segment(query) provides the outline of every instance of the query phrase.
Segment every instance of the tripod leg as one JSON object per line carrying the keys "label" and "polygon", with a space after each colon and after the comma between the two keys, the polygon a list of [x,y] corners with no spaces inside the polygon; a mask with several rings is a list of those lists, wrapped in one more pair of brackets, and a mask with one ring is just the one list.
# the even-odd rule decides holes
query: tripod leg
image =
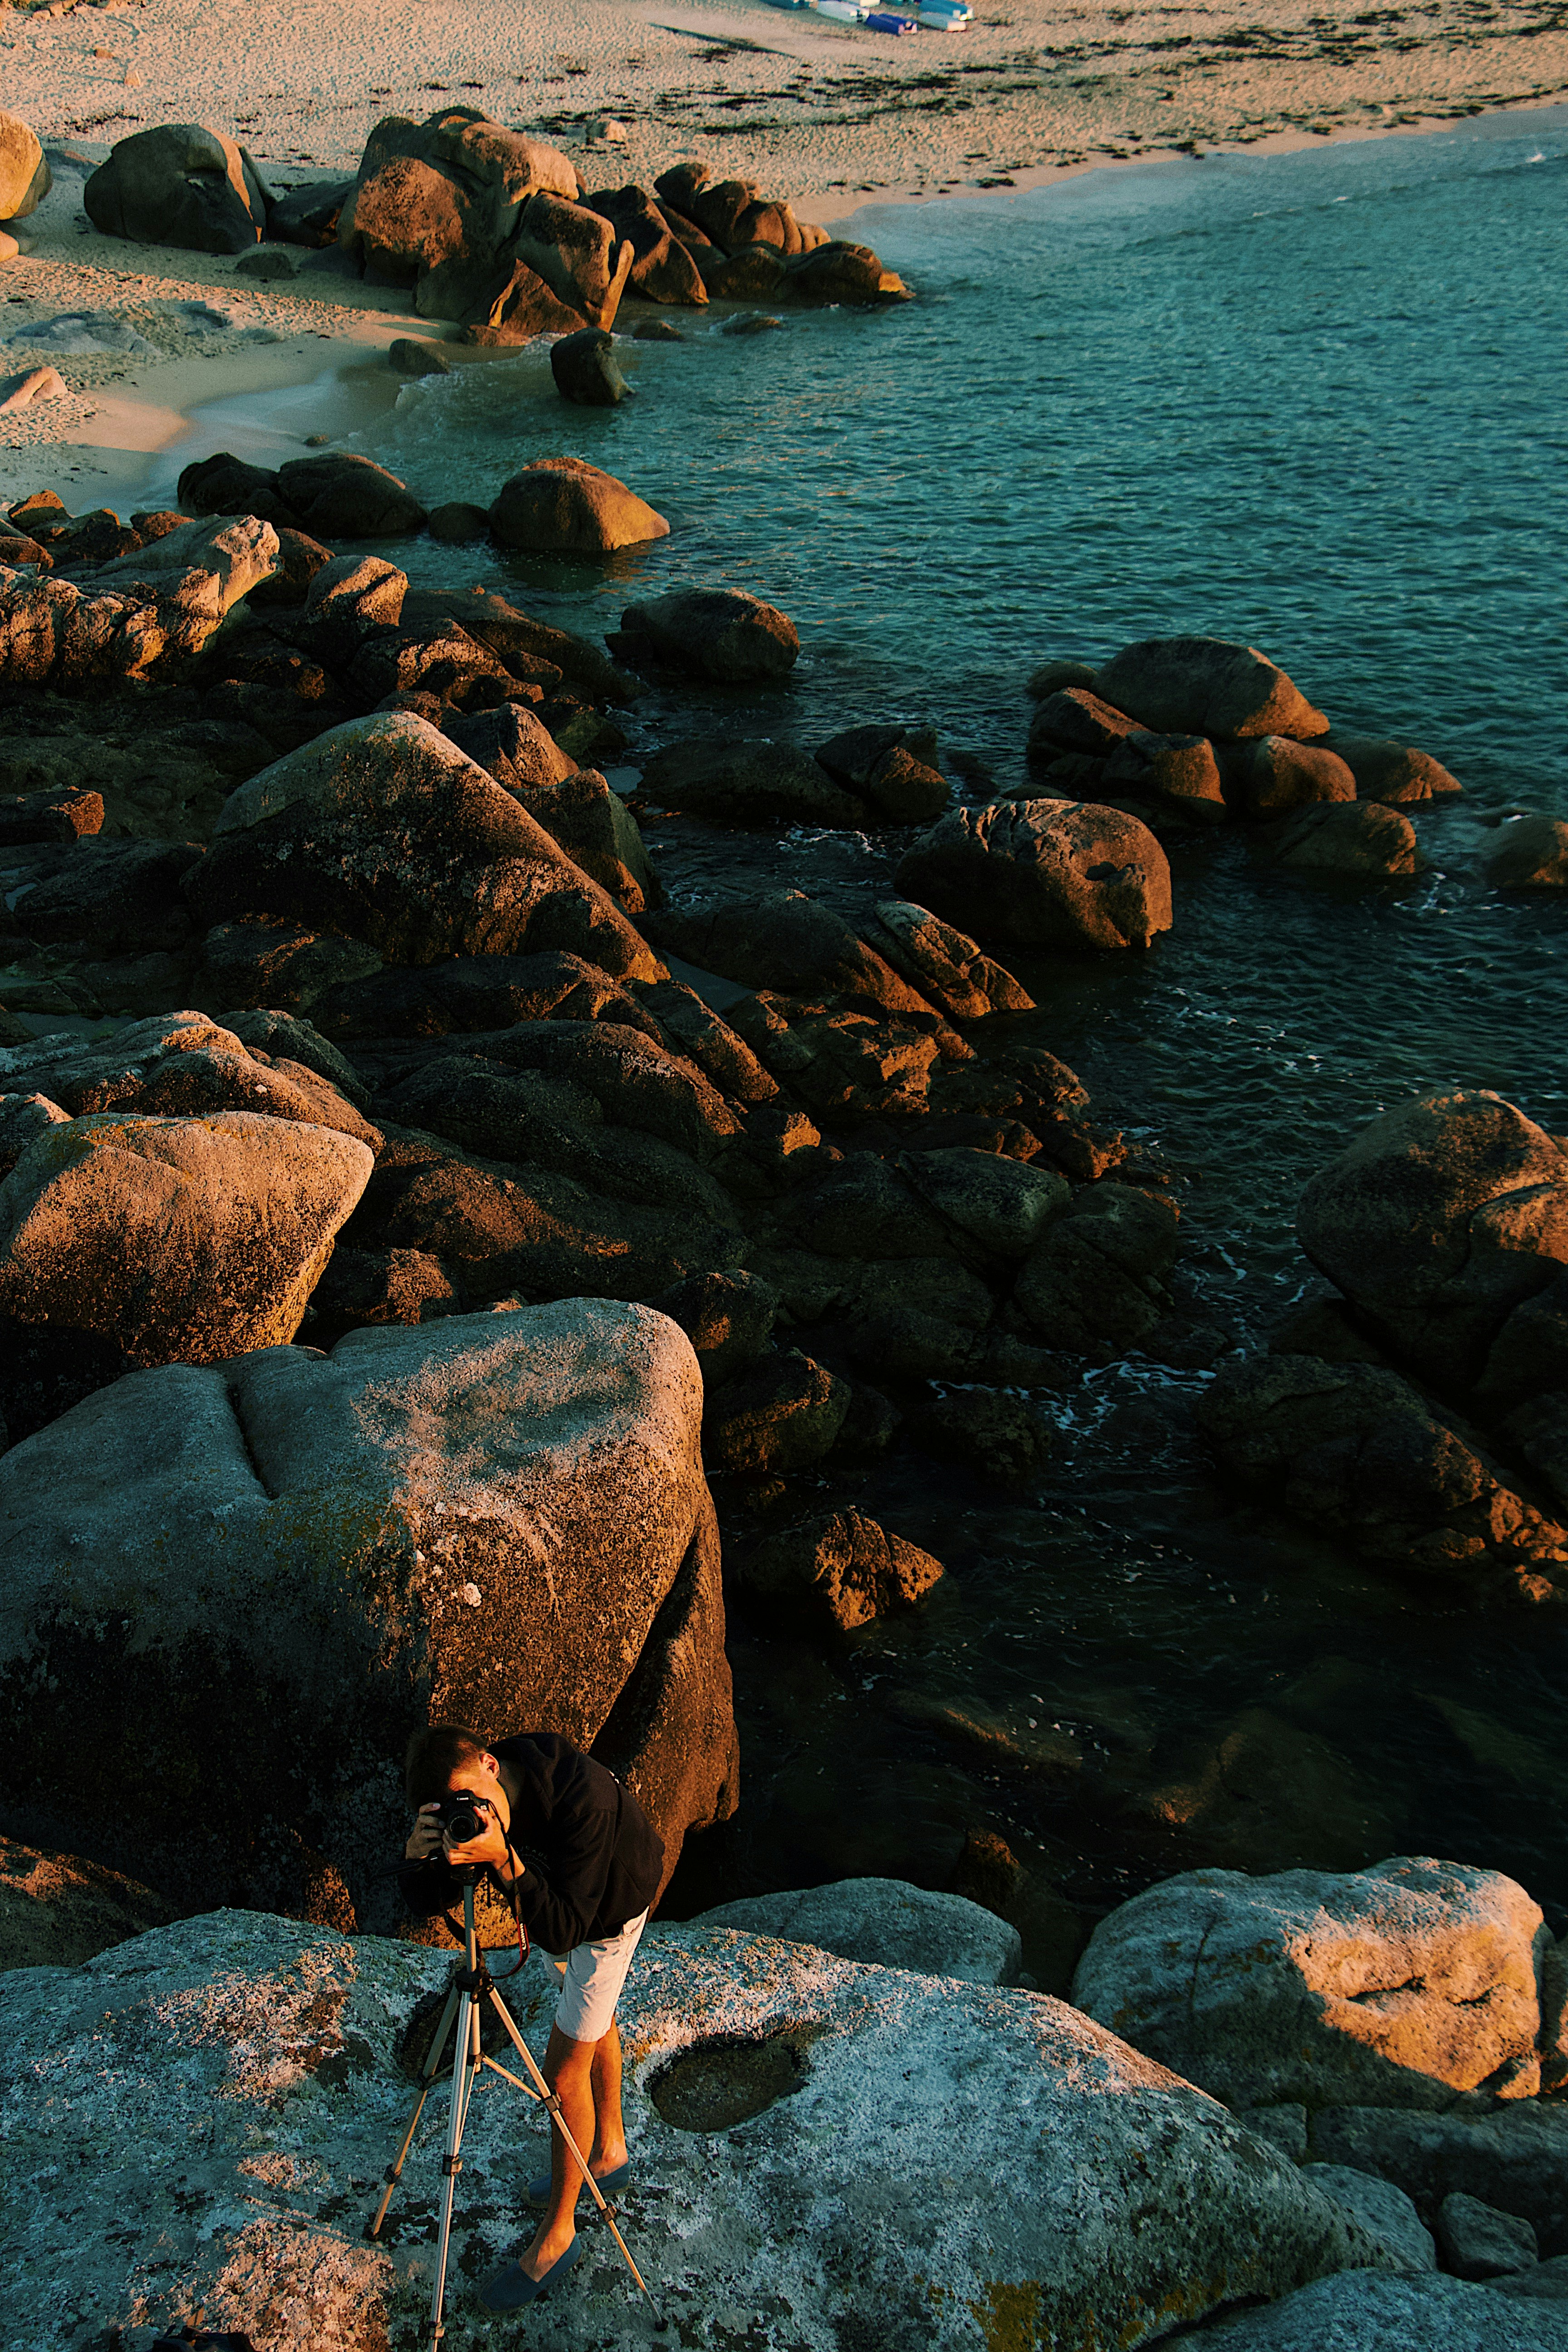
{"label": "tripod leg", "polygon": [[612,2210],[564,2119],[558,2096],[537,2064],[497,1989],[492,1983],[485,1988],[501,2023],[538,2087],[538,2093],[582,2175],[595,2203],[611,2231],[633,2279],[648,2302],[659,2325],[658,2307],[619,2231]]}
{"label": "tripod leg", "polygon": [[457,2177],[461,2168],[460,2147],[469,2095],[481,2065],[479,2012],[476,1999],[465,1990],[459,2000],[447,2145],[443,2161],[442,2207],[432,2292],[432,2352],[437,2352],[444,2332],[442,2316]]}
{"label": "tripod leg", "polygon": [[440,2066],[441,2054],[460,1997],[455,1988],[449,1992],[426,2055],[419,2094],[405,2134],[395,2161],[386,2175],[384,2191],[366,2234],[374,2240],[379,2233],[419,2124],[422,2113]]}

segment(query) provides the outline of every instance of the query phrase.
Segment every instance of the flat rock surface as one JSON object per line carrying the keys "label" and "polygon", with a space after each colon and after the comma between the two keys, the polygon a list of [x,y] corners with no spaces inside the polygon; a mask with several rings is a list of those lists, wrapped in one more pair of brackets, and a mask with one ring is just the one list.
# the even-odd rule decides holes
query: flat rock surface
{"label": "flat rock surface", "polygon": [[900,1880],[871,1877],[736,1900],[703,1913],[700,1924],[806,1945],[867,1964],[979,1983],[1015,1983],[1022,1956],[1018,1931],[1000,1916],[957,1895],[924,1889]]}
{"label": "flat rock surface", "polygon": [[1239,2314],[1199,2331],[1186,2331],[1168,2339],[1169,2345],[1203,2352],[1568,2352],[1568,2314],[1499,2297],[1491,2289],[1440,2276],[1400,2277],[1358,2273],[1322,2280],[1269,2307]]}
{"label": "flat rock surface", "polygon": [[[1127,2352],[1231,2297],[1277,2295],[1342,2264],[1377,2260],[1370,2242],[1292,2167],[1205,2099],[1054,2000],[862,1969],[816,1952],[687,1926],[649,1931],[622,2000],[633,2189],[621,2205],[623,2231],[672,2323],[668,2342],[742,2342],[756,2352],[836,2352],[850,2342],[970,2348],[1070,2344],[1085,2352]],[[425,2340],[446,2096],[432,2099],[381,2243],[362,2235],[414,2099],[395,2056],[417,1998],[445,1982],[441,1958],[395,1942],[325,1935],[274,1916],[226,1912],[145,1937],[75,1971],[30,1970],[0,1979],[5,2139],[18,2179],[5,2222],[10,2352],[56,2352],[120,2323],[128,2352],[200,2306],[205,2328],[248,2332],[257,2352],[402,2352]],[[457,2195],[447,2352],[495,2343],[472,2292],[520,2234],[522,2189],[544,2158],[544,2137],[518,2093],[490,2075],[473,2095]],[[649,2326],[613,2248],[599,2231],[538,2343],[597,2348],[647,2344]],[[547,2019],[545,1971],[530,1968],[511,1990],[519,2023],[537,2052]]]}

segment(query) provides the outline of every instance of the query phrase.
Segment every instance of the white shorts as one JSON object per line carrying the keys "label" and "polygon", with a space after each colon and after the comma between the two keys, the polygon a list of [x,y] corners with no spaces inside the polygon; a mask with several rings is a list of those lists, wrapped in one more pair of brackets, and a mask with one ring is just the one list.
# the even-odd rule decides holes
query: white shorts
{"label": "white shorts", "polygon": [[648,1916],[647,1908],[615,1937],[577,1946],[565,1955],[543,1954],[563,1978],[554,2022],[563,2033],[579,2042],[597,2042],[609,2030],[630,1965]]}

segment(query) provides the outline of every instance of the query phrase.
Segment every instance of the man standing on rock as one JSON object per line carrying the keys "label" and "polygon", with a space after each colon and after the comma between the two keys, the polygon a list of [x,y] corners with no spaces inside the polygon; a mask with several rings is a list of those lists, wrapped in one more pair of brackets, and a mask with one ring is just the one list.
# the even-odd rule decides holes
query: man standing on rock
{"label": "man standing on rock", "polygon": [[[638,1803],[607,1769],[555,1733],[522,1734],[489,1746],[462,1726],[437,1725],[415,1734],[405,1758],[405,1794],[418,1814],[398,1874],[406,1905],[415,1916],[428,1917],[461,1900],[454,1866],[484,1868],[561,1976],[561,1990],[543,2067],[568,2128],[605,2192],[626,2186],[629,2172],[621,2103],[622,2057],[615,2009],[662,1874],[663,1843]],[[530,2184],[530,2200],[546,2208],[536,2235],[479,2290],[491,2310],[518,2309],[562,2281],[581,2251],[574,2219],[582,2178],[561,2134],[552,2131],[550,2175]],[[437,1818],[441,1800],[465,1790],[488,1809],[482,1835],[456,1846]]]}

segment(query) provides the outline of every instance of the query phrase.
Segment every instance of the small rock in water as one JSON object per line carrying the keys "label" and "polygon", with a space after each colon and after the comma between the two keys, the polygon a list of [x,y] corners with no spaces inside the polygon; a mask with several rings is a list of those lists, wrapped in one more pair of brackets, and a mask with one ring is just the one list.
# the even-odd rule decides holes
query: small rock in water
{"label": "small rock in water", "polygon": [[324,447],[330,445],[331,436],[324,433],[315,433],[303,437],[302,446],[311,448]]}
{"label": "small rock in water", "polygon": [[775,330],[784,330],[785,321],[775,316],[761,313],[750,313],[731,320],[722,328],[721,332],[727,336],[748,336]]}
{"label": "small rock in water", "polygon": [[1538,813],[1528,813],[1510,819],[1500,831],[1499,845],[1486,860],[1486,878],[1497,888],[1548,889],[1568,887],[1568,824]]}
{"label": "small rock in water", "polygon": [[288,250],[276,247],[258,247],[241,255],[236,263],[236,274],[268,280],[274,280],[293,278],[298,274],[296,263]]}
{"label": "small rock in water", "polygon": [[452,373],[452,364],[438,342],[423,339],[400,337],[388,345],[387,359],[394,373],[413,379]]}
{"label": "small rock in water", "polygon": [[605,331],[590,327],[559,339],[551,347],[552,373],[559,395],[576,405],[613,406],[636,394],[618,367],[614,353],[615,336]]}
{"label": "small rock in water", "polygon": [[672,322],[660,319],[648,319],[639,322],[630,330],[633,340],[643,341],[674,342],[685,340],[680,331]]}
{"label": "small rock in water", "polygon": [[465,502],[454,501],[443,505],[431,512],[427,528],[431,537],[443,542],[455,544],[463,543],[487,536],[489,530],[489,520],[485,509]]}

